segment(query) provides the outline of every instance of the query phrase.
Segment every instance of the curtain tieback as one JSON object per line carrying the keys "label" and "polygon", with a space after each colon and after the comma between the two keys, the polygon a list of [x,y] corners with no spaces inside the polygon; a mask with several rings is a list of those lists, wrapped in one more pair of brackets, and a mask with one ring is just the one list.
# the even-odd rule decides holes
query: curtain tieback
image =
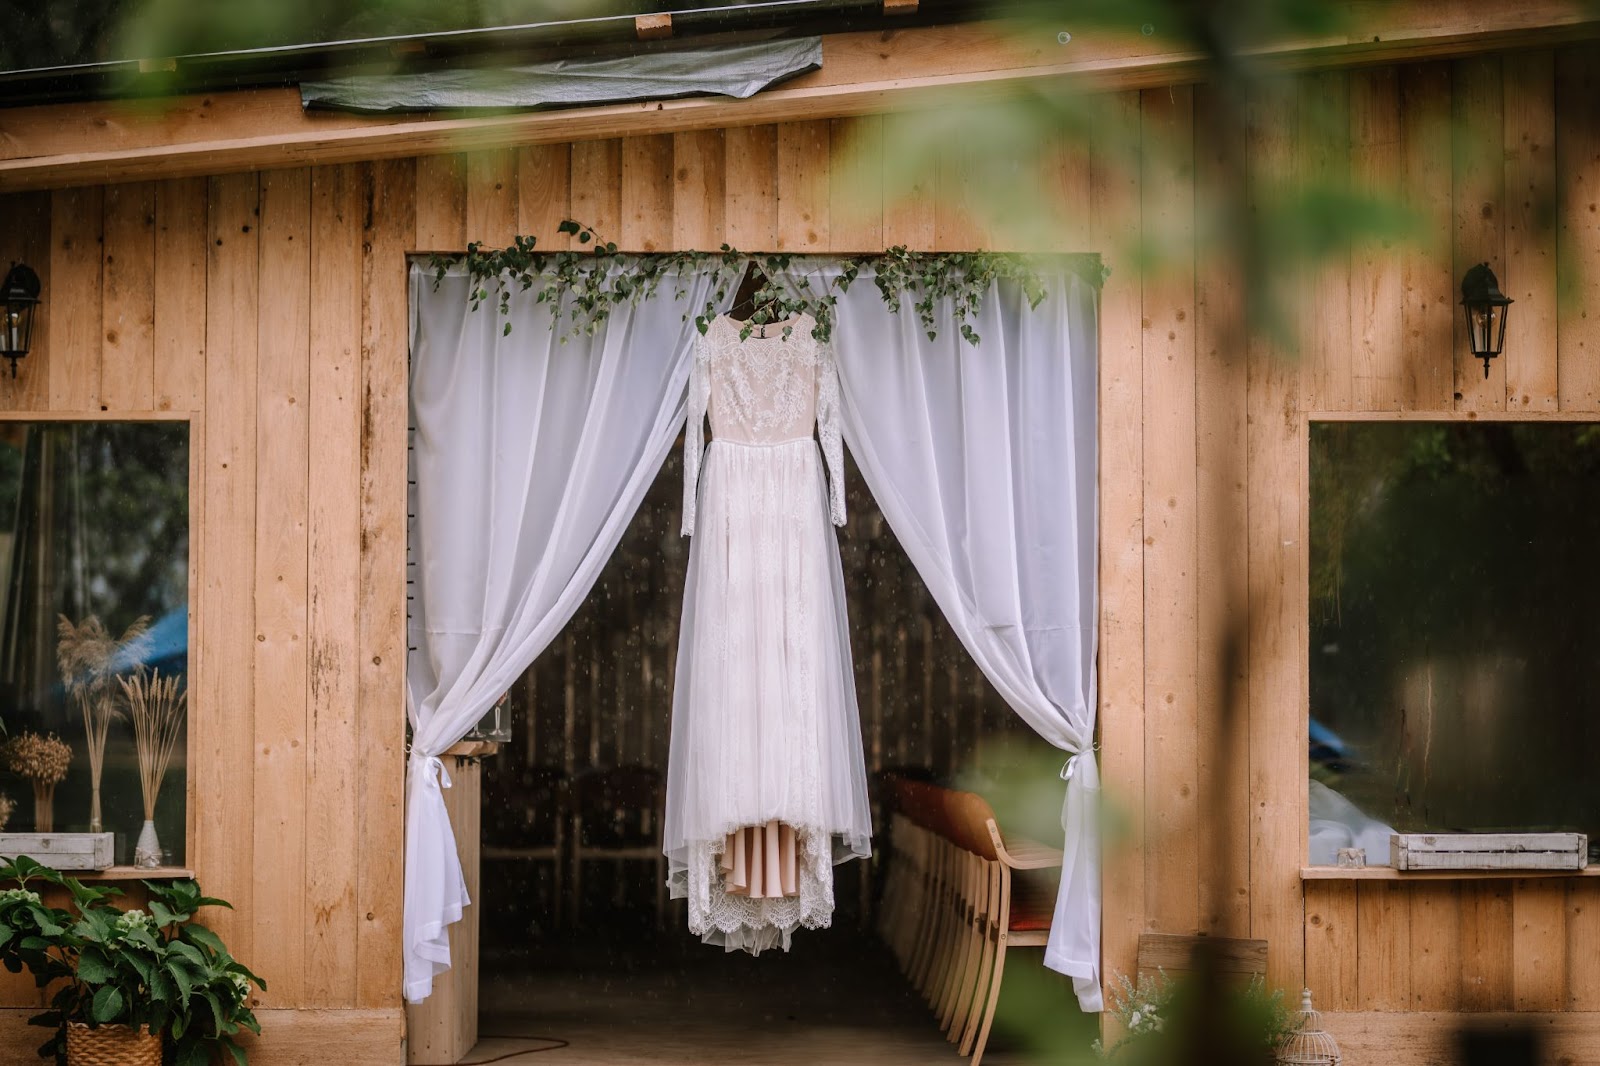
{"label": "curtain tieback", "polygon": [[413,763],[420,763],[420,766],[413,766],[413,774],[421,773],[419,780],[432,784],[441,789],[448,789],[452,787],[452,781],[444,762],[439,756],[425,755],[413,749],[412,756]]}
{"label": "curtain tieback", "polygon": [[1071,755],[1064,764],[1060,773],[1060,778],[1064,781],[1071,781],[1076,771],[1078,761],[1086,755],[1091,756],[1100,749],[1097,741],[1087,749]]}

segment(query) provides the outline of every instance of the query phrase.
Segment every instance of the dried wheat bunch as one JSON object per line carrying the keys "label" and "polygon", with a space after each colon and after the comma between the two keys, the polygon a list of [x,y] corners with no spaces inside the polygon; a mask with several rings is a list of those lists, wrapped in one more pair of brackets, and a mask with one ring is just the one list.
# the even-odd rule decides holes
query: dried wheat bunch
{"label": "dried wheat bunch", "polygon": [[11,771],[38,784],[52,785],[64,779],[71,761],[72,753],[70,746],[54,734],[44,735],[26,731],[7,742],[4,749],[5,758]]}
{"label": "dried wheat bunch", "polygon": [[131,677],[118,678],[129,708],[135,738],[145,819],[151,820],[163,778],[170,764],[185,714],[186,690],[179,692],[179,677],[161,677],[157,670],[147,676],[142,668]]}
{"label": "dried wheat bunch", "polygon": [[15,801],[10,798],[8,794],[0,793],[0,830],[3,830],[9,819],[15,810]]}

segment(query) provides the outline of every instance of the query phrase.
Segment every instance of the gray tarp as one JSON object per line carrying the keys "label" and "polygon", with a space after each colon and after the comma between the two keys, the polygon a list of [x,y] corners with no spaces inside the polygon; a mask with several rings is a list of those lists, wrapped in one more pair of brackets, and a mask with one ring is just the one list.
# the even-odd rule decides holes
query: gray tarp
{"label": "gray tarp", "polygon": [[399,75],[355,76],[301,83],[303,107],[386,113],[443,110],[547,108],[661,99],[707,94],[747,98],[783,80],[822,68],[821,37],[810,37],[744,45],[642,54],[610,59],[560,60],[501,68],[468,68]]}

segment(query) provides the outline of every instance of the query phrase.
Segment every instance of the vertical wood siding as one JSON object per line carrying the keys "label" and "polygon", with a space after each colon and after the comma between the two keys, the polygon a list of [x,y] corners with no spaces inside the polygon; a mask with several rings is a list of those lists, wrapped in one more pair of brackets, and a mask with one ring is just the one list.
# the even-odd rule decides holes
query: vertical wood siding
{"label": "vertical wood siding", "polygon": [[[1352,1011],[1594,1011],[1597,968],[1584,944],[1600,927],[1600,886],[1588,880],[1513,879],[1435,883],[1299,881],[1306,845],[1306,716],[1305,425],[1310,415],[1399,411],[1465,418],[1500,411],[1600,413],[1594,291],[1600,280],[1600,154],[1593,74],[1600,54],[1590,47],[1308,75],[1254,101],[1247,146],[1223,145],[1204,132],[1208,90],[1185,93],[1146,92],[1137,97],[1138,123],[1193,147],[1196,187],[1242,163],[1252,210],[1265,210],[1274,194],[1310,181],[1403,196],[1420,222],[1415,241],[1356,243],[1290,283],[1292,343],[1252,336],[1242,362],[1215,353],[1232,300],[1229,266],[1199,255],[1142,280],[1137,353],[1124,353],[1115,273],[1104,294],[1102,328],[1102,753],[1107,791],[1142,832],[1142,846],[1112,851],[1106,874],[1106,968],[1131,973],[1138,930],[1256,935],[1270,940],[1270,976],[1285,985],[1311,984],[1325,1009]],[[1184,232],[1187,196],[1147,140],[1130,204],[1096,201],[1092,246],[1116,262],[1110,231],[1150,242]],[[1470,264],[1488,261],[1518,303],[1506,349],[1485,382],[1481,365],[1465,355],[1456,306],[1460,276]],[[1237,681],[1246,747],[1219,760],[1212,738],[1227,669],[1224,603],[1239,603],[1248,587],[1248,655]],[[1219,853],[1213,843],[1238,819],[1248,838]],[[1215,793],[1223,794],[1224,825],[1206,823]]]}
{"label": "vertical wood siding", "polygon": [[[1106,871],[1106,969],[1131,973],[1140,931],[1266,936],[1275,981],[1315,984],[1325,1005],[1350,1010],[1600,1009],[1600,971],[1588,944],[1600,929],[1600,884],[1534,880],[1452,884],[1301,883],[1306,817],[1305,419],[1312,412],[1592,411],[1600,418],[1600,278],[1598,53],[1588,48],[1319,74],[1258,99],[1240,144],[1211,135],[1207,88],[1126,92],[1102,100],[1086,143],[1062,152],[1043,178],[1062,206],[1053,245],[1103,252],[1114,269],[1101,303],[1101,729],[1106,797],[1130,832],[1113,838]],[[191,412],[198,460],[191,860],[208,889],[237,903],[221,930],[269,979],[272,1008],[396,1008],[399,1002],[403,744],[406,254],[537,233],[544,248],[565,246],[555,222],[575,216],[631,250],[718,246],[820,252],[986,244],[973,202],[973,162],[953,147],[904,191],[885,177],[904,118],[886,115],[3,197],[0,257],[28,257],[45,279],[47,301],[34,354],[0,384],[0,408],[12,411]],[[1298,284],[1299,352],[1262,337],[1237,350],[1248,299],[1233,265],[1179,254],[1176,268],[1143,277],[1126,260],[1143,237],[1199,249],[1196,190],[1228,180],[1236,166],[1405,193],[1424,221],[1418,241],[1399,247],[1355,245]],[[1488,378],[1460,353],[1454,293],[1466,264],[1488,260],[1518,303],[1506,352]],[[893,651],[866,664],[906,707],[863,708],[864,730],[927,699],[970,699]],[[587,678],[537,697],[540,720],[567,729]],[[650,659],[647,683],[670,692],[672,660]],[[1245,203],[1262,211],[1275,190],[1251,183]],[[588,747],[632,745],[627,734],[593,735]],[[1225,732],[1219,702],[1230,692],[1238,708]],[[1218,794],[1227,818],[1201,824]],[[1327,112],[1301,106],[1309,93],[1334,104]]]}

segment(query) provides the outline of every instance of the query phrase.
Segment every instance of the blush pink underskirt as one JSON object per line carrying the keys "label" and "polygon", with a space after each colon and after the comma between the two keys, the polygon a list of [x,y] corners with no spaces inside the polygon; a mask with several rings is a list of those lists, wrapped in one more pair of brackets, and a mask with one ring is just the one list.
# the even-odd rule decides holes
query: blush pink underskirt
{"label": "blush pink underskirt", "polygon": [[791,897],[798,895],[798,880],[796,834],[791,826],[772,820],[764,825],[748,826],[727,835],[721,861],[726,893],[757,898]]}

